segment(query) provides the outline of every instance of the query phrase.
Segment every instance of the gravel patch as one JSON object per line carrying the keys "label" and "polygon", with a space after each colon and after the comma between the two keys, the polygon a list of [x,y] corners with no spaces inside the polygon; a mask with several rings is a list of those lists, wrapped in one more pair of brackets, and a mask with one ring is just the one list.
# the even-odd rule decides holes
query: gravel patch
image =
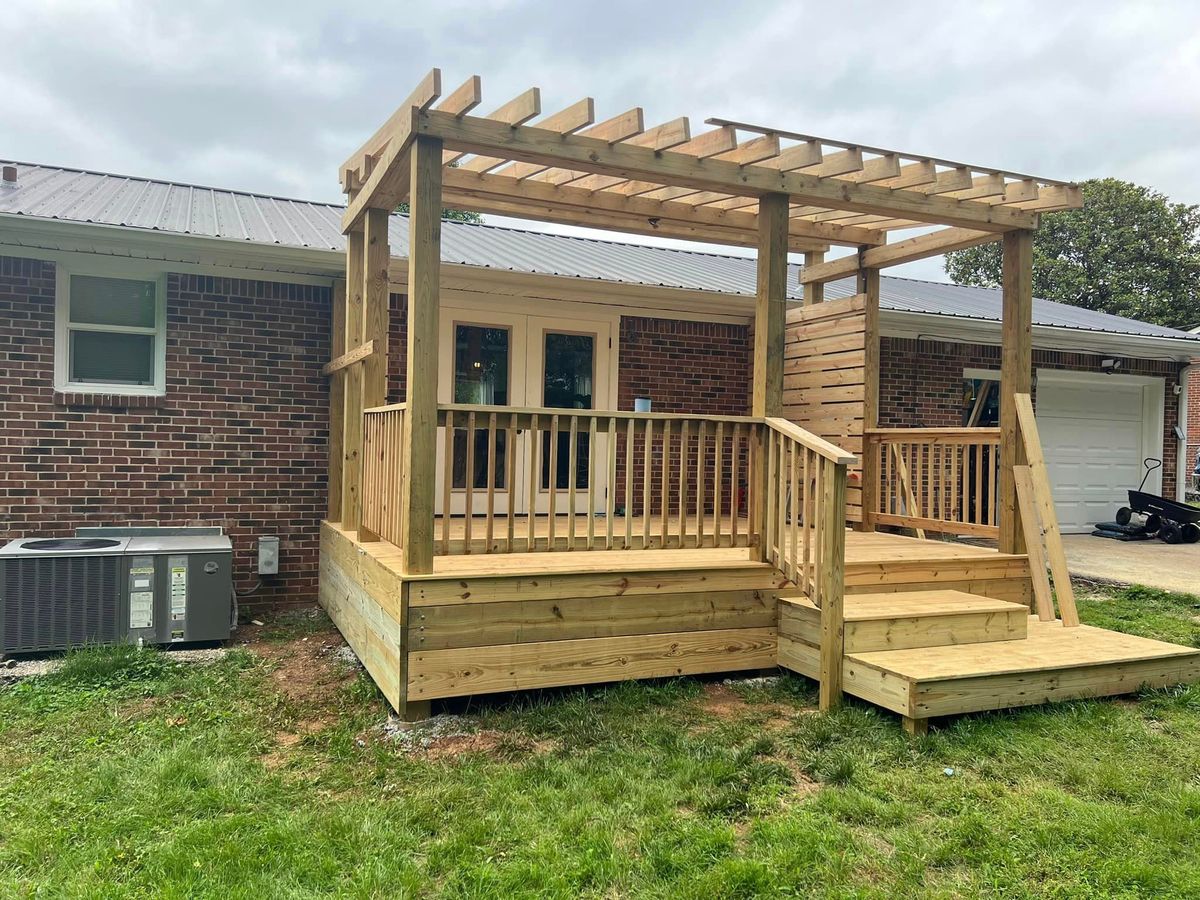
{"label": "gravel patch", "polygon": [[[0,683],[9,683],[32,677],[50,674],[61,666],[63,662],[62,656],[49,658],[7,659],[0,663]],[[194,664],[210,664],[220,659],[228,652],[227,648],[215,648],[183,649],[165,651],[171,660]]]}
{"label": "gravel patch", "polygon": [[443,714],[418,722],[408,723],[395,716],[390,716],[386,722],[379,726],[385,739],[393,743],[400,749],[406,752],[413,752],[425,750],[449,739],[468,738],[478,732],[478,722],[473,718],[459,715]]}
{"label": "gravel patch", "polygon": [[776,685],[781,682],[783,676],[756,676],[758,677],[736,678],[725,679],[722,684],[733,687],[739,686],[748,687],[755,687],[768,688]]}

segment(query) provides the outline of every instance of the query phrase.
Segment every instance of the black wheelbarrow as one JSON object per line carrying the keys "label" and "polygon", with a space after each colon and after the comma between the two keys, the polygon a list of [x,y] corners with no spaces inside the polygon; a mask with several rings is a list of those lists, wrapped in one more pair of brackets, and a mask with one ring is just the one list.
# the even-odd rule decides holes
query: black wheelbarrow
{"label": "black wheelbarrow", "polygon": [[1143,491],[1145,484],[1151,473],[1162,467],[1162,459],[1148,458],[1143,461],[1146,471],[1138,490],[1128,490],[1129,506],[1119,508],[1115,520],[1122,525],[1129,525],[1134,512],[1146,517],[1144,528],[1146,533],[1156,533],[1160,539],[1169,544],[1194,543],[1200,541],[1200,509],[1192,506]]}

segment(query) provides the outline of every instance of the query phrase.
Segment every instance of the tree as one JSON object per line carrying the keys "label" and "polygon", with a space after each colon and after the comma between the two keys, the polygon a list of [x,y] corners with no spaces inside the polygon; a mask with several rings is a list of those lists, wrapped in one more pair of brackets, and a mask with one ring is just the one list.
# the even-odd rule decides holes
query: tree
{"label": "tree", "polygon": [[[1109,177],[1082,182],[1083,208],[1044,214],[1033,243],[1033,286],[1035,296],[1076,306],[1176,328],[1187,328],[1200,324],[1200,206],[1175,203],[1159,192]],[[946,254],[945,271],[954,283],[997,288],[1001,282],[1002,256],[999,242]]]}
{"label": "tree", "polygon": [[[479,212],[465,210],[449,209],[444,208],[442,211],[442,219],[451,221],[464,222],[475,224],[482,224],[483,220],[482,216]],[[407,215],[409,211],[409,205],[406,201],[397,206],[397,212]]]}

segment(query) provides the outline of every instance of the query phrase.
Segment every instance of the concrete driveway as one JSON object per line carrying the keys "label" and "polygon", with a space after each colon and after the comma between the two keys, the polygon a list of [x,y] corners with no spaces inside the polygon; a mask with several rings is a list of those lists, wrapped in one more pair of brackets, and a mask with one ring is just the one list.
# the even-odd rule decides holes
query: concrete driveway
{"label": "concrete driveway", "polygon": [[1200,543],[1187,545],[1168,545],[1156,539],[1136,542],[1124,542],[1081,534],[1063,536],[1069,569],[1073,575],[1104,581],[1143,585],[1176,592],[1200,594]]}

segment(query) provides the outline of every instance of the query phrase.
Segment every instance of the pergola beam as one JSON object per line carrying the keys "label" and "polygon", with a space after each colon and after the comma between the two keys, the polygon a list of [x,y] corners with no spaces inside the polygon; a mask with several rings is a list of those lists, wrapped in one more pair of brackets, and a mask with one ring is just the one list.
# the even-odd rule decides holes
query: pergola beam
{"label": "pergola beam", "polygon": [[931,233],[904,240],[893,244],[869,248],[858,255],[851,255],[805,267],[801,272],[800,284],[821,284],[850,276],[858,272],[860,268],[879,269],[920,260],[1002,239],[1002,234],[959,228],[945,228]]}
{"label": "pergola beam", "polygon": [[483,155],[501,154],[513,160],[538,163],[672,185],[758,197],[771,193],[786,194],[794,202],[930,222],[996,231],[1037,227],[1037,214],[1008,207],[962,201],[793,172],[777,171],[758,165],[743,166],[717,159],[701,159],[680,153],[658,152],[624,143],[612,144],[581,135],[566,135],[530,126],[516,127],[472,116],[457,117],[434,110],[415,111],[417,132],[442,139],[449,149]]}
{"label": "pergola beam", "polygon": [[[563,214],[574,210],[583,215],[589,210],[605,216],[592,215],[589,219],[621,217],[644,222],[648,220],[729,230],[732,236],[747,239],[733,242],[752,246],[757,244],[757,215],[750,213],[718,210],[675,201],[623,196],[619,194],[551,184],[530,179],[518,182],[502,176],[448,169],[443,176],[444,189],[448,196],[471,197],[483,202],[496,201],[503,204],[528,202],[542,208],[549,206],[560,207]],[[875,245],[884,241],[880,233],[865,229],[789,221],[789,239],[807,245],[835,243],[857,246],[862,244]]]}

